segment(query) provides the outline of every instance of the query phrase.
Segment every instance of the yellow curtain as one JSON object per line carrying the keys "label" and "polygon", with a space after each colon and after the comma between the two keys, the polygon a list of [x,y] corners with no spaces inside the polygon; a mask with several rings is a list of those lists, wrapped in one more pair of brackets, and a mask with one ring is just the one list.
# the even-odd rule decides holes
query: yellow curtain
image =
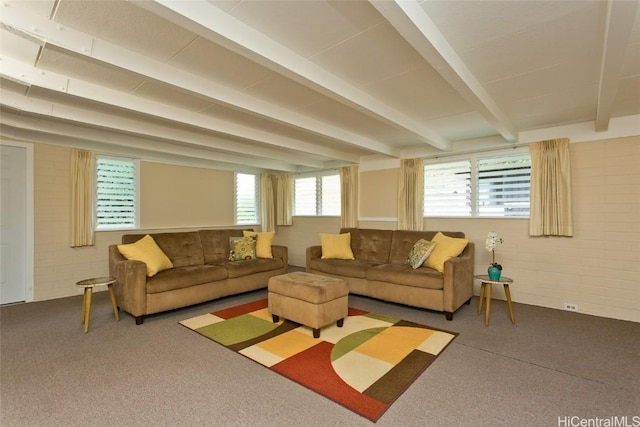
{"label": "yellow curtain", "polygon": [[71,247],[94,246],[95,212],[95,153],[90,151],[76,149],[72,149],[71,154],[72,201],[72,226]]}
{"label": "yellow curtain", "polygon": [[423,190],[424,186],[423,177],[424,176],[422,159],[402,159],[400,165],[398,199],[398,229],[403,230],[414,230],[419,231],[423,230],[423,203],[424,197]]}
{"label": "yellow curtain", "polygon": [[569,138],[541,141],[530,144],[531,164],[530,211],[529,230],[529,236],[573,236],[571,189],[571,172]]}
{"label": "yellow curtain", "polygon": [[260,193],[261,215],[261,220],[262,232],[275,231],[275,217],[274,213],[275,209],[273,189],[272,176],[265,173],[260,175]]}
{"label": "yellow curtain", "polygon": [[279,226],[292,226],[292,178],[291,174],[281,174],[276,176],[276,191],[277,195],[276,200],[276,224]]}
{"label": "yellow curtain", "polygon": [[352,165],[339,168],[341,191],[341,228],[354,227],[358,227],[358,165]]}

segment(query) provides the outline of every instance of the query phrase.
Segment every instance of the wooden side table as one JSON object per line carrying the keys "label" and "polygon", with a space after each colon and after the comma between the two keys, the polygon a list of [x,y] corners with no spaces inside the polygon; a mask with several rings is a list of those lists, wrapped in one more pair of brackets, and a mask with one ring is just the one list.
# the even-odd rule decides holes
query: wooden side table
{"label": "wooden side table", "polygon": [[80,281],[75,284],[78,286],[84,288],[84,292],[82,312],[81,323],[84,324],[84,333],[88,333],[92,291],[95,286],[108,286],[108,289],[113,310],[116,321],[120,321],[119,317],[115,294],[113,287],[113,283],[115,283],[116,279],[112,277],[101,277],[97,278],[92,278]]}
{"label": "wooden side table", "polygon": [[503,276],[498,280],[491,280],[488,275],[476,275],[473,277],[481,282],[480,298],[478,308],[478,314],[481,314],[483,302],[486,298],[485,325],[489,326],[492,285],[495,284],[504,286],[508,309],[511,322],[515,325],[515,320],[511,300],[509,285],[513,283],[513,279]]}

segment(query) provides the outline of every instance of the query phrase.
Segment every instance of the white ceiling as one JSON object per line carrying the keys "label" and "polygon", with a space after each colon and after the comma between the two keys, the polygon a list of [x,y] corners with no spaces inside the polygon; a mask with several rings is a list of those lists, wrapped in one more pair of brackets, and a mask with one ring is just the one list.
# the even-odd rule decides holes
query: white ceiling
{"label": "white ceiling", "polygon": [[488,143],[498,148],[518,143],[523,132],[591,121],[594,132],[607,131],[613,118],[640,115],[640,1],[299,1],[192,1],[148,0],[114,1],[45,0],[41,1],[4,1],[0,6],[1,133],[6,137],[91,148],[101,152],[228,169],[292,171],[327,168],[359,162],[364,158],[399,158],[440,154]]}

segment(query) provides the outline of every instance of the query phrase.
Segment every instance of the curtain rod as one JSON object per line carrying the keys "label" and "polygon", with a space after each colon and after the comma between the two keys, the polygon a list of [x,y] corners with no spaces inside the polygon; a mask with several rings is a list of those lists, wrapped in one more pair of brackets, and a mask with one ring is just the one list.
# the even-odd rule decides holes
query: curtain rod
{"label": "curtain rod", "polygon": [[531,144],[528,142],[526,143],[521,143],[513,144],[507,147],[488,147],[479,149],[463,151],[442,153],[443,154],[435,154],[423,157],[425,159],[437,159],[445,157],[450,157],[491,152],[508,151],[506,150],[515,149],[527,147]]}

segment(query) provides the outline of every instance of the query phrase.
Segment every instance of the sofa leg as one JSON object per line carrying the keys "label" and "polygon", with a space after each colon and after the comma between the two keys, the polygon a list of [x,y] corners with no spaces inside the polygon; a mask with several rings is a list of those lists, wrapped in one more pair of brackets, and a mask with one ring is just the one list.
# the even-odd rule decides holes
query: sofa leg
{"label": "sofa leg", "polygon": [[465,303],[465,305],[470,305],[471,303],[471,299],[473,298],[469,298]]}
{"label": "sofa leg", "polygon": [[453,318],[453,313],[451,312],[444,312],[446,317],[446,320],[451,321]]}
{"label": "sofa leg", "polygon": [[137,316],[135,317],[136,325],[140,325],[143,324],[144,318],[144,316]]}

